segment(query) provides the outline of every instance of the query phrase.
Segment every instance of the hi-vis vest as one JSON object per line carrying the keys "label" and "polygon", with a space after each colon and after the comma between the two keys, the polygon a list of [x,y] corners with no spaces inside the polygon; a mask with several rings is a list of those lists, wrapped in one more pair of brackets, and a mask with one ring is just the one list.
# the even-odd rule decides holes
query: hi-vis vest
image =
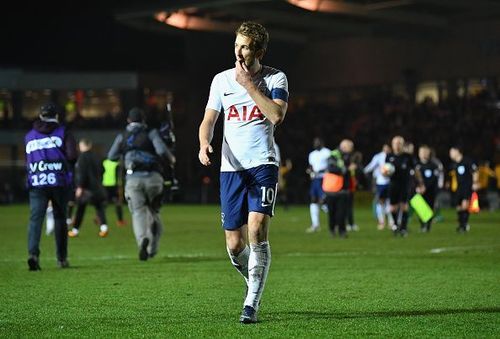
{"label": "hi-vis vest", "polygon": [[103,162],[103,164],[104,170],[102,183],[104,187],[110,187],[117,186],[118,182],[117,181],[117,168],[119,164],[119,162],[106,159]]}
{"label": "hi-vis vest", "polygon": [[[325,193],[334,193],[338,192],[343,189],[344,183],[344,176],[328,172],[324,174],[322,184],[322,188]],[[340,153],[337,149],[331,152],[331,156],[337,163],[338,167],[344,168],[344,163]]]}
{"label": "hi-vis vest", "polygon": [[342,175],[338,175],[333,173],[325,173],[323,177],[322,186],[323,191],[326,193],[334,193],[339,192],[342,188],[344,184],[344,179]]}

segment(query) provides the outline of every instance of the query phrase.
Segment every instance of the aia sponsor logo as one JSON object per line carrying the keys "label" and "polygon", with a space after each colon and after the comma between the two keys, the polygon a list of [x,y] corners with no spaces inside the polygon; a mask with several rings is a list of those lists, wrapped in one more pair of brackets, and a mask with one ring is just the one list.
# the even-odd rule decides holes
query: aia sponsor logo
{"label": "aia sponsor logo", "polygon": [[254,105],[250,111],[248,107],[249,106],[242,106],[239,112],[235,105],[233,105],[229,107],[229,112],[227,115],[227,121],[232,121],[230,120],[239,121],[249,121],[258,119],[260,120],[264,119],[264,115],[263,115],[258,107],[259,106]]}

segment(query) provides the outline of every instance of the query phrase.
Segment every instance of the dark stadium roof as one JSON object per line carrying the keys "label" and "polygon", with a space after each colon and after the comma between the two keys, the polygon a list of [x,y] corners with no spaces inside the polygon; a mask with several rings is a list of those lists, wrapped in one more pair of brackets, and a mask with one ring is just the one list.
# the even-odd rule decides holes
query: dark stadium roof
{"label": "dark stadium roof", "polygon": [[[0,21],[0,29],[4,32],[0,57],[0,68],[18,67],[29,68],[49,68],[53,70],[135,70],[139,68],[144,70],[175,69],[185,61],[185,45],[206,36],[194,33],[198,30],[208,31],[212,39],[225,38],[225,32],[232,33],[237,25],[244,20],[253,20],[266,24],[274,41],[280,40],[282,44],[301,44],[315,40],[351,37],[385,37],[407,39],[442,39],[456,26],[470,23],[500,20],[500,1],[487,0],[290,0],[172,0],[154,1],[136,0],[120,1],[107,1],[78,3],[70,2],[19,4],[19,8],[10,10]],[[174,22],[177,26],[192,28],[188,30],[167,25],[165,21]]]}
{"label": "dark stadium roof", "polygon": [[430,37],[444,33],[454,25],[473,21],[498,19],[500,15],[500,2],[490,0],[307,0],[190,0],[188,1],[163,1],[133,4],[114,9],[114,16],[120,22],[143,29],[159,31],[172,32],[174,29],[154,18],[160,13],[164,13],[162,18],[183,15],[176,20],[181,27],[193,27],[210,31],[234,31],[234,27],[243,20],[254,20],[263,23],[281,39],[299,41],[317,38],[330,38],[350,36],[373,36]]}

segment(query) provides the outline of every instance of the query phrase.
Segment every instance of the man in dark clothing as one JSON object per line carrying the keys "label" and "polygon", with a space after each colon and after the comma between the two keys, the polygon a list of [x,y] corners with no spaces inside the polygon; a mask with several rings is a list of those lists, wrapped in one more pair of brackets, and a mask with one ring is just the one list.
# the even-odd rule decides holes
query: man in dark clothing
{"label": "man in dark clothing", "polygon": [[[349,168],[350,164],[345,162],[348,158],[344,157],[344,154],[338,149],[336,149],[331,152],[331,156],[328,161],[328,167],[327,171],[341,177],[334,180],[340,180],[339,190],[330,191],[325,188],[326,201],[328,208],[329,229],[332,236],[335,236],[336,230],[337,228],[339,237],[343,238],[347,238],[346,227],[346,220],[349,207],[349,203],[350,173]],[[323,187],[326,187],[325,180],[330,180],[326,174],[323,178]]]}
{"label": "man in dark clothing", "polygon": [[468,223],[469,215],[469,210],[468,212],[472,192],[478,189],[479,183],[478,169],[476,164],[468,158],[464,157],[461,148],[455,145],[454,147],[450,148],[449,155],[453,162],[451,166],[451,171],[455,176],[457,184],[457,189],[455,193],[455,203],[457,207],[457,213],[459,225],[456,232],[463,233],[467,232],[471,229]]}
{"label": "man in dark clothing", "polygon": [[356,173],[361,166],[362,159],[362,155],[359,151],[354,152],[354,144],[351,140],[347,139],[343,139],[339,145],[339,149],[342,155],[343,160],[348,172],[349,172],[348,183],[347,198],[346,217],[347,221],[346,228],[347,231],[359,231],[359,227],[354,220],[354,194],[357,187]]}
{"label": "man in dark clothing", "polygon": [[[427,145],[423,145],[419,147],[418,154],[419,160],[417,164],[416,169],[422,176],[425,188],[425,192],[423,194],[424,199],[430,207],[434,210],[435,203],[435,199],[437,194],[438,188],[438,182],[440,174],[440,170],[438,164],[431,159],[431,149]],[[421,221],[421,232],[425,233],[430,231],[432,222],[432,218],[425,222]]]}
{"label": "man in dark clothing", "polygon": [[396,136],[391,140],[392,152],[386,156],[386,163],[391,163],[394,167],[394,173],[392,174],[389,186],[389,196],[391,208],[391,212],[394,219],[395,225],[393,228],[394,235],[400,235],[405,238],[408,233],[407,229],[408,219],[408,204],[411,187],[412,174],[414,173],[417,184],[416,192],[420,193],[424,193],[425,189],[422,178],[419,171],[415,171],[416,162],[412,155],[404,151],[404,138],[400,136]]}
{"label": "man in dark clothing", "polygon": [[35,121],[32,130],[25,135],[25,143],[27,178],[27,184],[29,189],[30,211],[30,218],[28,236],[28,249],[29,255],[28,262],[29,270],[34,271],[40,270],[39,259],[40,251],[39,246],[43,222],[49,201],[52,201],[55,228],[54,232],[56,245],[57,262],[59,267],[64,268],[69,266],[67,259],[67,236],[66,213],[68,197],[68,191],[71,191],[73,167],[77,157],[76,143],[74,139],[58,121],[60,111],[54,103],[48,103],[41,106],[39,120]]}
{"label": "man in dark clothing", "polygon": [[106,193],[102,183],[102,178],[103,170],[102,163],[92,151],[92,142],[88,139],[83,138],[79,142],[80,155],[76,164],[75,171],[75,197],[77,208],[72,230],[67,233],[71,237],[76,237],[79,233],[79,229],[81,225],[87,204],[90,203],[95,207],[97,215],[97,222],[100,226],[99,237],[106,237],[108,234],[108,229],[105,212]]}
{"label": "man in dark clothing", "polygon": [[128,124],[125,132],[118,135],[115,139],[108,153],[108,159],[116,161],[123,155],[126,172],[125,194],[132,217],[132,224],[137,243],[139,247],[139,259],[143,261],[156,255],[159,241],[163,227],[160,217],[160,211],[164,182],[162,175],[162,167],[168,163],[175,164],[175,158],[163,141],[156,129],[148,130],[144,120],[144,112],[138,108],[133,108],[128,115]]}

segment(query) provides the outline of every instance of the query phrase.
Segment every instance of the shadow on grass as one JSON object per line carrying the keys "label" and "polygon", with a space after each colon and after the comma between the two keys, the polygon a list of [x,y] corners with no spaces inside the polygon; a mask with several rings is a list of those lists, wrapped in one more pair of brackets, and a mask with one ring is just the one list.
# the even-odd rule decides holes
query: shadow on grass
{"label": "shadow on grass", "polygon": [[372,318],[399,317],[411,317],[441,315],[470,314],[481,313],[500,313],[500,307],[480,307],[476,308],[452,309],[411,310],[389,311],[367,312],[347,312],[307,311],[280,312],[275,315],[282,315],[289,320],[289,316],[311,319],[349,319]]}

